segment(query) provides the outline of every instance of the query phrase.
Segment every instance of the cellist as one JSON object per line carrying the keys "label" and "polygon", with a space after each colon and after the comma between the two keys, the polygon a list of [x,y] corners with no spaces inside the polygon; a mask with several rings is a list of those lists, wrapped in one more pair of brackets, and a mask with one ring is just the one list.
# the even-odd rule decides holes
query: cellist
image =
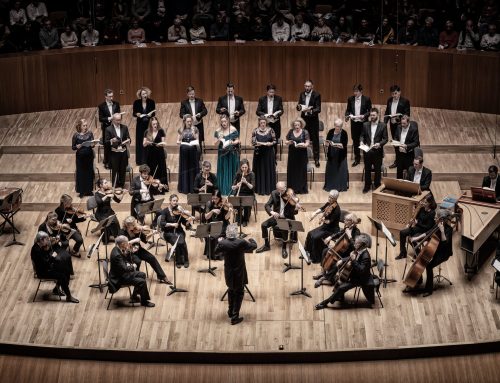
{"label": "cellist", "polygon": [[[351,289],[358,286],[362,287],[368,284],[370,280],[371,257],[367,249],[371,247],[371,238],[367,233],[362,233],[355,239],[354,249],[348,258],[342,259],[337,262],[338,271],[332,295],[315,306],[316,311],[326,308],[329,303],[333,303],[337,301],[343,301],[345,293]],[[344,282],[340,276],[342,275],[348,275]],[[345,269],[350,269],[350,273],[344,273]]]}
{"label": "cellist", "polygon": [[[443,209],[438,209],[436,212],[435,221],[436,225],[429,231],[413,238],[416,241],[420,241],[429,236],[433,231],[438,236],[439,242],[431,260],[426,267],[426,283],[423,290],[420,289],[414,290],[407,288],[402,292],[423,292],[423,298],[433,294],[433,268],[448,260],[449,257],[453,255],[453,246],[452,241],[453,229],[450,225],[450,221],[452,214],[449,210]],[[423,281],[422,275],[416,285],[420,285]],[[425,242],[422,247],[426,246]]]}

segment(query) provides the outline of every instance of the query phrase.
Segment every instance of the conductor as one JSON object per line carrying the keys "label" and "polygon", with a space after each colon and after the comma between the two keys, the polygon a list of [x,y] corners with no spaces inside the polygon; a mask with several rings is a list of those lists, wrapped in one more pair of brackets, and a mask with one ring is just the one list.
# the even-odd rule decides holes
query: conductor
{"label": "conductor", "polygon": [[231,224],[227,227],[226,234],[226,238],[219,238],[219,242],[216,251],[222,253],[224,257],[224,269],[225,281],[228,288],[228,315],[232,326],[243,321],[244,318],[239,316],[239,314],[244,295],[244,288],[248,281],[245,259],[244,253],[251,253],[258,247],[254,239],[250,239],[246,240],[238,238],[238,226],[235,224]]}

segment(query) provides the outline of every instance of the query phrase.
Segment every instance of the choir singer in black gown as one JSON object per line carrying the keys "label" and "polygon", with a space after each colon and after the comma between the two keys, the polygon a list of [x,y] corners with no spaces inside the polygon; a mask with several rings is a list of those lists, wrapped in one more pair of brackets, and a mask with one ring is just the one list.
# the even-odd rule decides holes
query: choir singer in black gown
{"label": "choir singer in black gown", "polygon": [[325,177],[324,190],[329,191],[333,189],[340,191],[347,191],[349,187],[349,177],[347,161],[347,154],[348,136],[346,131],[342,127],[343,123],[341,119],[337,118],[334,122],[334,128],[328,131],[325,143],[327,150],[327,160],[325,172]]}
{"label": "choir singer in black gown", "polygon": [[255,177],[255,192],[260,195],[269,195],[275,186],[276,184],[276,166],[275,155],[273,147],[275,145],[276,141],[275,131],[267,125],[267,120],[261,116],[258,120],[258,127],[253,130],[252,137],[252,144],[254,147],[253,166]]}
{"label": "choir singer in black gown", "polygon": [[136,126],[136,166],[145,163],[143,146],[139,144],[143,141],[143,139],[146,131],[149,125],[151,117],[154,117],[156,108],[154,100],[150,98],[152,93],[150,89],[146,87],[141,87],[136,94],[137,98],[133,104],[133,114],[136,118],[137,123]]}
{"label": "choir singer in black gown", "polygon": [[292,128],[287,134],[285,143],[289,147],[287,167],[287,183],[288,187],[292,188],[296,194],[308,194],[307,175],[308,154],[307,149],[310,144],[309,132],[304,129],[305,125],[305,121],[299,118],[292,122]]}
{"label": "choir singer in black gown", "polygon": [[179,169],[178,192],[186,194],[194,192],[194,180],[199,171],[199,141],[198,130],[193,124],[193,118],[189,115],[184,118],[184,125],[178,132],[177,144],[180,146],[179,151]]}
{"label": "choir singer in black gown", "polygon": [[76,132],[73,136],[72,141],[72,150],[76,151],[76,168],[75,179],[76,183],[75,188],[76,192],[79,193],[79,197],[88,196],[92,195],[94,179],[94,154],[93,147],[96,145],[92,143],[94,139],[93,133],[88,130],[88,123],[86,119],[80,119],[76,125]]}
{"label": "choir singer in black gown", "polygon": [[152,176],[154,172],[154,178],[160,180],[161,184],[166,186],[164,191],[168,191],[168,179],[165,148],[167,146],[166,139],[166,134],[163,128],[161,127],[157,117],[152,117],[149,122],[149,126],[144,135],[143,142],[145,158],[145,163],[149,166]]}

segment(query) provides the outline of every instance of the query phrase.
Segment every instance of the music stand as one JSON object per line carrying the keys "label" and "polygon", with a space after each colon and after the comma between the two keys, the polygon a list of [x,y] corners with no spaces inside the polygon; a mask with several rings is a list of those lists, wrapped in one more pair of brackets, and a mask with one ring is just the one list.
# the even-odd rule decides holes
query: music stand
{"label": "music stand", "polygon": [[[253,295],[245,283],[244,288],[244,292],[245,292],[249,294],[252,301],[252,302],[256,302],[256,301]],[[227,288],[223,295],[220,299],[220,301],[223,301],[227,294],[228,294],[228,290]]]}
{"label": "music stand", "polygon": [[177,266],[176,257],[177,259],[176,251],[177,243],[178,245],[179,236],[178,236],[176,241],[172,247],[170,248],[169,252],[166,257],[167,262],[169,262],[172,257],[174,258],[173,273],[173,285],[168,287],[170,287],[171,291],[166,295],[169,296],[178,292],[186,292],[189,290],[178,288],[177,289],[176,282],[176,264]]}
{"label": "music stand", "polygon": [[287,239],[283,241],[289,245],[288,258],[288,263],[284,263],[285,267],[283,270],[283,274],[292,269],[300,269],[300,267],[292,264],[291,254],[292,246],[293,242],[291,238],[291,232],[305,232],[301,221],[297,221],[289,219],[277,219],[277,226],[280,230],[288,232]]}
{"label": "music stand", "polygon": [[[386,288],[388,283],[392,283],[397,281],[394,279],[387,279],[387,270],[388,264],[387,260],[388,252],[388,248],[387,244],[389,241],[394,248],[396,246],[396,242],[392,234],[388,229],[383,223],[382,221],[379,221],[368,216],[369,220],[372,222],[376,229],[377,239],[377,247],[378,245],[378,232],[381,231],[384,235],[386,239],[385,242],[384,270],[383,287]],[[378,246],[377,249],[378,251]]]}
{"label": "music stand", "polygon": [[109,241],[108,234],[108,233],[106,229],[112,224],[113,220],[116,216],[116,214],[114,214],[100,221],[98,225],[93,229],[92,228],[91,233],[94,233],[101,230],[103,231],[104,237],[106,243],[105,248],[105,258],[108,262],[109,260],[107,245]]}
{"label": "music stand", "polygon": [[239,217],[239,238],[243,238],[247,236],[247,234],[243,233],[241,228],[242,226],[242,208],[247,207],[252,207],[255,199],[256,198],[252,195],[253,196],[229,196],[228,199],[229,203],[231,203],[234,207],[238,207]]}
{"label": "music stand", "polygon": [[213,194],[207,193],[191,193],[187,195],[187,204],[191,206],[193,210],[200,207],[205,207],[208,202],[211,201],[212,195]]}
{"label": "music stand", "polygon": [[150,201],[138,204],[135,208],[136,213],[145,217],[147,214],[151,214],[152,223],[154,223],[154,219],[153,214],[161,209],[161,205],[163,204],[164,200],[164,198],[160,198],[155,200],[154,199]]}
{"label": "music stand", "polygon": [[103,231],[94,245],[93,243],[89,249],[89,251],[87,257],[90,259],[94,252],[97,252],[97,260],[98,274],[99,280],[98,284],[93,284],[89,285],[89,287],[94,288],[99,288],[99,289],[102,294],[103,290],[102,290],[106,285],[106,283],[102,283],[101,270],[101,263],[105,259],[101,259],[100,256],[99,250],[100,244],[105,233]]}
{"label": "music stand", "polygon": [[304,259],[309,266],[311,264],[311,260],[307,254],[302,244],[299,239],[298,244],[298,246],[300,254],[299,258],[301,259],[301,288],[298,290],[291,293],[290,295],[303,295],[307,297],[311,298],[310,294],[306,292],[306,288],[304,286]]}
{"label": "music stand", "polygon": [[212,247],[210,243],[211,239],[217,238],[221,235],[223,226],[223,221],[210,222],[212,223],[202,224],[198,225],[196,230],[195,237],[198,238],[202,238],[208,241],[207,245],[208,249],[208,269],[199,269],[198,272],[203,272],[211,274],[215,277],[216,275],[214,271],[218,267],[211,267],[211,258],[212,254],[211,253]]}
{"label": "music stand", "polygon": [[[19,188],[10,194],[6,196],[1,207],[0,206],[1,215],[4,219],[4,221],[0,227],[2,232],[7,223],[11,226],[12,230],[13,238],[5,244],[5,248],[14,245],[19,245],[24,246],[24,243],[20,242],[16,240],[16,232],[20,235],[20,231],[15,227],[14,222],[14,217],[16,213],[20,210],[20,205],[17,207],[17,203],[21,197],[22,192],[23,194],[23,189]],[[16,205],[16,208],[13,207]]]}

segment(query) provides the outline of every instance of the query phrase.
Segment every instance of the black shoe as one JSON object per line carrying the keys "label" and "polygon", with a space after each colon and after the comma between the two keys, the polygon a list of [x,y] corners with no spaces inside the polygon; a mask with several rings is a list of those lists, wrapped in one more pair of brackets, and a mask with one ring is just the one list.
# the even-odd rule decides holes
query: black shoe
{"label": "black shoe", "polygon": [[388,167],[391,169],[398,167],[397,166],[397,165],[395,162]]}
{"label": "black shoe", "polygon": [[361,163],[357,160],[356,160],[352,163],[352,167],[354,167],[360,164]]}
{"label": "black shoe", "polygon": [[176,263],[176,266],[179,270],[182,266],[182,264],[180,263]]}
{"label": "black shoe", "polygon": [[55,287],[52,291],[53,294],[59,296],[64,297],[65,295],[65,294],[59,287]]}
{"label": "black shoe", "polygon": [[84,193],[79,193],[79,198],[83,198],[84,197]]}
{"label": "black shoe", "polygon": [[364,188],[362,191],[363,194],[367,194],[370,190],[370,188]]}
{"label": "black shoe", "polygon": [[141,303],[141,306],[147,307],[151,308],[156,306],[155,305],[153,302],[147,301],[145,303]]}
{"label": "black shoe", "polygon": [[183,263],[184,268],[188,268],[189,266],[189,261],[185,260],[187,261],[184,261],[184,265]]}
{"label": "black shoe", "polygon": [[327,308],[327,303],[320,303],[316,305],[315,306],[315,310],[321,310]]}
{"label": "black shoe", "polygon": [[105,163],[104,166],[105,169],[109,170],[110,168],[109,164]]}
{"label": "black shoe", "polygon": [[256,250],[256,253],[260,253],[268,251],[270,251],[270,246],[266,245],[264,245],[262,246]]}
{"label": "black shoe", "polygon": [[243,228],[244,227],[247,227],[248,223],[248,221],[247,223],[246,221],[242,223]]}
{"label": "black shoe", "polygon": [[79,303],[79,300],[76,298],[72,296],[68,296],[67,298],[66,296],[66,301],[70,303],[77,303],[75,304]]}
{"label": "black shoe", "polygon": [[87,192],[89,193],[84,193],[84,196],[91,196],[95,195],[91,192]]}
{"label": "black shoe", "polygon": [[242,317],[238,317],[240,316],[236,315],[231,318],[231,325],[235,325],[242,322],[245,319]]}
{"label": "black shoe", "polygon": [[137,296],[131,296],[131,299],[130,297],[129,303],[138,303],[140,302],[140,298]]}
{"label": "black shoe", "polygon": [[318,168],[320,167],[320,163],[317,159],[315,162],[315,167]]}
{"label": "black shoe", "polygon": [[164,279],[160,279],[157,281],[161,284],[162,284],[173,285],[171,284],[173,283],[166,278],[162,278]]}
{"label": "black shoe", "polygon": [[288,257],[288,253],[286,249],[287,248],[282,248],[282,258],[286,259]]}
{"label": "black shoe", "polygon": [[313,278],[313,280],[319,280],[322,276],[323,278],[323,274],[317,274],[319,275],[314,275]]}
{"label": "black shoe", "polygon": [[402,259],[407,258],[407,254],[405,253],[401,253],[394,259],[398,260]]}
{"label": "black shoe", "polygon": [[417,285],[419,285],[423,284],[423,279],[421,276],[417,282]]}
{"label": "black shoe", "polygon": [[422,296],[423,297],[427,297],[433,294],[433,292],[431,289],[430,291],[426,291]]}

